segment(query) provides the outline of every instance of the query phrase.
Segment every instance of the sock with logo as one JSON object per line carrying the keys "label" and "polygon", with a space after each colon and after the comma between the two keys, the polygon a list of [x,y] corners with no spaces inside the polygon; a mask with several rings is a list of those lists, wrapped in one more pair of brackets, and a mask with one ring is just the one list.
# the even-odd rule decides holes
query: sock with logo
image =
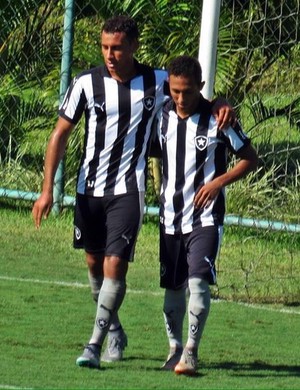
{"label": "sock with logo", "polygon": [[182,347],[182,339],[183,323],[186,310],[186,288],[177,290],[166,289],[164,299],[163,313],[167,335],[169,340],[169,344],[170,348],[176,349]]}
{"label": "sock with logo", "polygon": [[112,279],[108,278],[104,278],[102,286],[99,293],[97,310],[93,332],[92,336],[89,342],[91,344],[95,344],[102,345],[106,335],[109,329],[112,320],[115,320],[115,316],[123,301],[125,295],[126,289],[126,282]]}
{"label": "sock with logo", "polygon": [[188,321],[189,323],[188,338],[186,346],[187,349],[197,352],[200,341],[210,309],[210,291],[208,282],[202,279],[198,278],[189,279],[189,286],[190,294],[188,306]]}

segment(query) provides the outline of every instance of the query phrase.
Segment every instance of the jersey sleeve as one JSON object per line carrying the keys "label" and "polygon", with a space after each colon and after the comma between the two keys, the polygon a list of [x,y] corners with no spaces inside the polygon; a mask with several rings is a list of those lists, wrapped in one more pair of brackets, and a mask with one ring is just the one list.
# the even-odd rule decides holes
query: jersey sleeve
{"label": "jersey sleeve", "polygon": [[221,135],[227,146],[230,150],[232,153],[236,154],[251,143],[251,141],[249,137],[245,134],[240,125],[237,121],[236,123],[233,127],[229,127],[229,128],[221,131]]}
{"label": "jersey sleeve", "polygon": [[72,123],[77,124],[82,116],[85,108],[86,102],[86,98],[84,90],[82,87],[82,79],[79,77],[75,77],[72,81],[70,85],[67,90],[58,112],[60,116]]}

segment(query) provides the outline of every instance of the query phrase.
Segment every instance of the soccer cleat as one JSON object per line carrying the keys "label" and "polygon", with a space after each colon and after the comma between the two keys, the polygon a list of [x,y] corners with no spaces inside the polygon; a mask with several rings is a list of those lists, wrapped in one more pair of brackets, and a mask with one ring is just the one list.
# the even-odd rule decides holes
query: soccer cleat
{"label": "soccer cleat", "polygon": [[197,355],[192,352],[192,351],[185,349],[184,349],[182,354],[180,360],[177,365],[176,365],[174,370],[176,374],[180,374],[187,375],[191,376],[196,374],[197,368]]}
{"label": "soccer cleat", "polygon": [[108,362],[113,362],[122,360],[123,356],[123,352],[125,348],[126,348],[128,343],[127,339],[127,335],[122,328],[119,332],[113,331],[109,331],[108,336],[107,346],[101,358],[101,361]]}
{"label": "soccer cleat", "polygon": [[84,349],[83,354],[79,357],[78,357],[75,364],[81,367],[96,368],[100,369],[100,346],[96,344],[88,344]]}
{"label": "soccer cleat", "polygon": [[179,347],[175,348],[170,348],[170,351],[166,361],[165,362],[160,369],[168,371],[173,371],[175,367],[180,360],[183,351],[182,347]]}

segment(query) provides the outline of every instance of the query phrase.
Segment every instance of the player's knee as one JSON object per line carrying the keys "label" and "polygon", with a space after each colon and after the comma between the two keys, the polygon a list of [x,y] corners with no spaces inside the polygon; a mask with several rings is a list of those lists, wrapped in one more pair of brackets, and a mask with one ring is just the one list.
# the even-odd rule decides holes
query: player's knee
{"label": "player's knee", "polygon": [[200,313],[204,314],[204,313],[208,314],[210,307],[210,291],[209,284],[206,280],[198,278],[189,279],[189,288],[190,292],[189,305],[189,310],[191,310],[195,313]]}
{"label": "player's knee", "polygon": [[189,288],[191,294],[196,293],[204,294],[208,292],[209,292],[209,283],[205,280],[201,278],[190,278],[188,282]]}

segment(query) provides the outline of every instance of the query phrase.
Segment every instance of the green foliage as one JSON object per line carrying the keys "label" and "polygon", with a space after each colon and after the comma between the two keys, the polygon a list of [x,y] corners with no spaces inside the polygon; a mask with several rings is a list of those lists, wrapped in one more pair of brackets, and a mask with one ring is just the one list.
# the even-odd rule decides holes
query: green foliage
{"label": "green foliage", "polygon": [[[198,48],[196,43],[199,36],[199,27],[200,13],[201,9],[197,1],[178,1],[163,0],[155,1],[155,5],[149,8],[149,1],[145,0],[132,3],[134,2],[127,1],[124,5],[124,10],[128,12],[138,20],[141,32],[140,37],[140,47],[138,55],[141,61],[156,67],[166,67],[171,59],[179,55],[186,54],[197,56]],[[181,40],[184,36],[184,42]]]}
{"label": "green foliage", "polygon": [[[245,217],[250,217],[258,219],[266,219],[272,221],[280,221],[288,223],[299,223],[300,201],[300,193],[299,182],[300,174],[299,167],[293,183],[289,183],[289,187],[284,186],[283,183],[276,183],[281,180],[277,178],[277,172],[281,168],[273,166],[266,170],[260,168],[257,173],[252,173],[245,178],[231,185],[227,189],[227,214],[233,214]],[[257,174],[259,177],[257,180]]]}
{"label": "green foliage", "polygon": [[[244,211],[247,216],[257,214],[263,217],[274,217],[299,223],[299,212],[293,213],[294,205],[298,204],[299,182],[299,124],[300,119],[299,80],[299,0],[288,1],[224,0],[221,8],[215,93],[227,96],[235,107],[245,129],[251,136],[260,156],[260,168],[257,174],[229,188],[228,209],[237,215]],[[2,176],[1,186],[11,186],[14,178],[14,188],[37,190],[41,187],[36,184],[41,178],[46,143],[57,117],[64,9],[64,1],[12,0],[0,4],[0,129],[0,152]],[[102,62],[99,44],[99,32],[104,19],[116,14],[128,14],[136,17],[141,33],[138,59],[153,66],[166,66],[172,57],[182,54],[198,55],[199,29],[202,4],[197,0],[188,1],[178,0],[113,0],[104,2],[79,0],[75,2],[75,23],[72,74]],[[79,158],[82,148],[82,124],[71,137],[66,158],[66,192],[73,195]],[[147,203],[157,205],[157,197],[150,174],[147,196]],[[12,166],[21,176],[17,178],[13,173]]]}
{"label": "green foliage", "polygon": [[[41,132],[49,127],[49,118],[53,117],[53,111],[54,103],[57,99],[57,91],[53,87],[53,79],[58,77],[57,71],[59,64],[60,51],[58,44],[61,40],[60,24],[62,20],[60,3],[50,1],[46,3],[41,2],[25,1],[18,13],[19,2],[12,2],[3,9],[0,15],[0,24],[6,28],[1,29],[1,37],[0,78],[1,82],[0,93],[1,98],[0,111],[0,124],[1,128],[0,151],[1,161],[14,159],[19,155],[20,149],[25,149],[23,144],[31,131]],[[13,13],[13,17],[7,23],[7,16]]]}
{"label": "green foliage", "polygon": [[[300,32],[299,23],[299,2],[295,0],[290,2],[264,1],[253,1],[239,2],[225,1],[221,11],[219,34],[219,48],[215,90],[216,94],[226,95],[231,101],[238,111],[247,96],[256,95],[256,100],[262,101],[261,91],[258,95],[259,88],[264,93],[274,93],[274,77],[276,77],[276,88],[289,89],[291,77],[289,70],[292,59],[298,57],[299,50],[298,37]],[[298,91],[297,96],[283,111],[276,110],[276,116],[285,115],[293,109],[292,122],[298,124],[300,108]],[[254,118],[257,123],[268,120],[269,117],[261,103],[259,112],[252,112]],[[292,75],[294,82],[299,85],[299,71]],[[282,73],[282,67],[286,69],[286,73]],[[270,107],[271,112],[277,108]]]}

